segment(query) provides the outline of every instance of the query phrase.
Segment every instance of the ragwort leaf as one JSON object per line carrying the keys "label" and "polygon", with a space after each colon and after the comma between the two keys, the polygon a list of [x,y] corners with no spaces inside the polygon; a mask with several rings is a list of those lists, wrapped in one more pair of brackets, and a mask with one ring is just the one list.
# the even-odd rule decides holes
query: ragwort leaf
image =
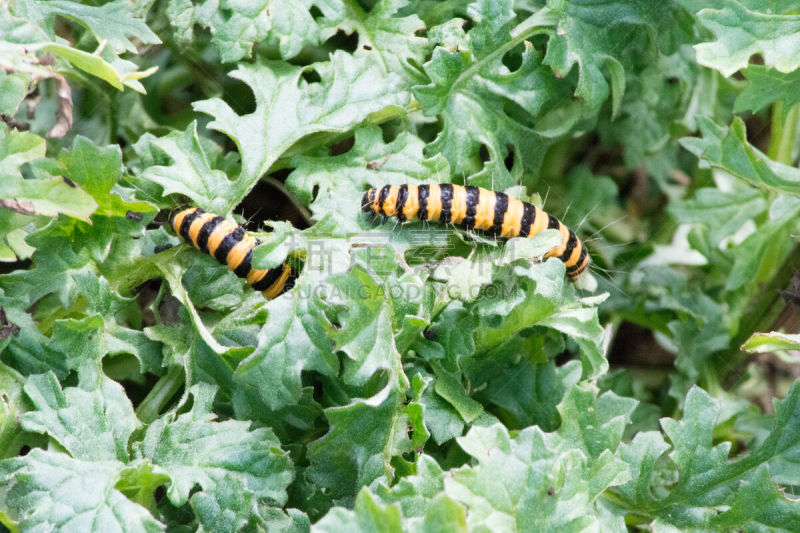
{"label": "ragwort leaf", "polygon": [[745,123],[737,116],[729,128],[722,127],[707,119],[700,120],[700,128],[704,138],[684,138],[680,141],[683,146],[710,166],[721,169],[757,187],[764,187],[793,196],[800,196],[800,170],[772,160],[749,143],[747,139]]}
{"label": "ragwort leaf", "polygon": [[781,120],[785,122],[789,109],[800,101],[800,70],[796,70],[786,73],[773,69],[768,69],[762,65],[750,65],[741,72],[750,82],[737,97],[734,106],[734,111],[739,112],[747,110],[757,112],[763,109],[768,105],[777,102],[782,102]]}
{"label": "ragwort leaf", "polygon": [[212,43],[216,46],[222,62],[234,62],[252,55],[253,46],[262,41],[277,41],[282,59],[289,59],[299,54],[304,46],[317,44],[320,39],[320,29],[309,11],[312,2],[288,2],[269,0],[244,1],[238,0],[210,0],[194,3],[188,0],[170,0],[166,12],[180,43],[188,46],[192,44],[194,24],[207,27],[212,36]]}
{"label": "ragwort leaf", "polygon": [[479,155],[480,147],[484,144],[490,155],[483,175],[475,184],[502,190],[515,184],[508,174],[504,161],[510,155],[509,147],[513,147],[515,172],[521,172],[523,167],[537,172],[548,142],[533,129],[533,121],[545,103],[554,96],[556,80],[550,69],[543,65],[541,54],[529,44],[525,44],[520,67],[513,72],[501,62],[503,55],[552,23],[546,12],[512,30],[511,23],[515,17],[509,0],[498,2],[477,2],[468,8],[477,25],[468,32],[469,50],[455,51],[439,46],[434,49],[432,59],[423,66],[431,84],[414,86],[413,91],[426,116],[440,115],[443,121],[443,128],[429,148],[429,153],[440,153],[446,157],[455,173],[461,175],[474,174],[482,170]]}
{"label": "ragwort leaf", "polygon": [[230,75],[252,87],[257,107],[254,112],[243,116],[236,114],[228,104],[217,98],[194,103],[194,108],[215,117],[208,127],[226,133],[237,145],[242,161],[242,175],[234,182],[225,212],[237,205],[259,178],[294,144],[302,138],[313,133],[347,131],[367,119],[370,114],[379,112],[390,106],[403,106],[409,96],[399,88],[400,79],[393,73],[385,74],[373,58],[357,57],[338,51],[331,56],[330,62],[314,64],[313,69],[318,72],[322,81],[317,84],[302,79],[302,74],[313,67],[296,67],[283,62],[261,61],[252,65],[242,65]]}
{"label": "ragwort leaf", "polygon": [[698,63],[719,70],[724,76],[730,76],[748,65],[750,57],[755,54],[762,54],[766,68],[773,68],[784,73],[789,73],[800,67],[800,59],[794,51],[800,46],[800,15],[781,12],[773,12],[769,3],[754,3],[759,6],[755,8],[749,2],[747,6],[737,0],[727,0],[711,8],[706,3],[695,0],[681,0],[681,4],[694,15],[699,22],[713,33],[716,40],[695,45]]}
{"label": "ragwort leaf", "polygon": [[250,422],[231,420],[216,422],[211,406],[216,391],[214,387],[198,383],[191,389],[193,404],[190,412],[180,415],[168,414],[151,424],[138,451],[139,456],[148,459],[168,473],[172,481],[166,493],[173,504],[179,506],[187,502],[191,490],[198,483],[204,491],[213,493],[217,484],[225,482],[226,476],[238,477],[244,481],[249,491],[259,498],[268,498],[280,504],[286,501],[286,489],[293,477],[291,463],[271,430],[264,428],[249,430]]}
{"label": "ragwort leaf", "polygon": [[116,461],[88,461],[72,458],[63,453],[51,452],[36,448],[25,456],[0,461],[0,480],[7,488],[2,499],[3,507],[19,518],[19,527],[26,531],[83,531],[92,532],[125,531],[151,533],[166,530],[165,525],[159,522],[142,506],[133,502],[115,488],[123,465]]}

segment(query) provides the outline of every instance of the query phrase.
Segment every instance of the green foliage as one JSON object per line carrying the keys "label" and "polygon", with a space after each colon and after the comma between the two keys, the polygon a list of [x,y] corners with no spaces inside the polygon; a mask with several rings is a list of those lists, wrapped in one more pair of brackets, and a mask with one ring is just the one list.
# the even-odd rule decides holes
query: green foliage
{"label": "green foliage", "polygon": [[[0,523],[11,531],[757,531],[795,531],[800,520],[800,386],[787,368],[797,363],[800,249],[800,139],[800,8],[795,1],[675,1],[505,0],[309,0],[135,1],[14,0],[0,6]],[[437,224],[381,222],[361,214],[361,196],[369,187],[435,182],[482,185],[543,206],[585,238],[596,269],[569,284],[562,261],[541,256],[560,242],[557,230],[507,242]],[[167,226],[168,210],[190,204],[237,220],[261,238],[252,265],[268,269],[287,261],[301,273],[291,292],[269,302],[213,259],[181,243]]]}

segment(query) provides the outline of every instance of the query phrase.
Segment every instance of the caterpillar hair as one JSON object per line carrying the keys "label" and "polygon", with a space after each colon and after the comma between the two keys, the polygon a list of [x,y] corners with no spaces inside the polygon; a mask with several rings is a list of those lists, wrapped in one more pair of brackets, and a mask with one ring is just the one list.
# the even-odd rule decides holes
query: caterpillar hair
{"label": "caterpillar hair", "polygon": [[451,184],[426,184],[418,185],[384,186],[380,188],[372,188],[365,192],[362,201],[362,210],[389,217],[396,216],[401,223],[415,219],[457,224],[467,230],[478,229],[490,235],[507,238],[516,237],[532,237],[546,229],[557,229],[561,236],[561,244],[546,253],[544,257],[556,257],[565,263],[568,279],[576,281],[587,268],[590,261],[587,248],[571,229],[567,228],[561,221],[530,203],[514,199],[501,192],[496,192],[475,186],[463,186]]}
{"label": "caterpillar hair", "polygon": [[244,279],[256,290],[261,291],[265,298],[273,299],[292,288],[297,276],[296,270],[286,263],[272,269],[252,269],[253,248],[261,242],[257,239],[247,234],[243,228],[221,217],[198,208],[188,208],[174,212],[170,218],[170,225],[178,236],[196,248],[211,255],[221,263],[225,265],[239,277]]}

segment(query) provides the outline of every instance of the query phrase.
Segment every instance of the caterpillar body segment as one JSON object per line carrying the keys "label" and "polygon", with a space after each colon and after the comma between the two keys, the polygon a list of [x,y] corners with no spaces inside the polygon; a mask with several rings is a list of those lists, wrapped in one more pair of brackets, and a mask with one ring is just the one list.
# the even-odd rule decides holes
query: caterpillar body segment
{"label": "caterpillar body segment", "polygon": [[516,237],[532,237],[546,229],[557,229],[561,235],[561,244],[546,253],[544,257],[556,257],[566,264],[567,276],[573,282],[587,269],[590,259],[586,247],[571,229],[567,228],[561,221],[532,204],[515,199],[501,192],[495,192],[479,187],[448,184],[426,184],[422,185],[388,185],[366,191],[362,199],[362,210],[389,217],[395,216],[402,222],[418,219],[424,221],[429,220],[455,224],[469,230],[480,230],[490,235],[507,238]]}
{"label": "caterpillar body segment", "polygon": [[292,288],[297,275],[295,269],[285,263],[273,269],[252,269],[253,248],[259,244],[259,240],[247,234],[243,228],[224,218],[197,208],[187,208],[173,213],[170,219],[170,225],[179,237],[196,248],[211,255],[221,263],[225,265],[239,277],[244,279],[256,290],[261,291],[265,298],[272,299]]}

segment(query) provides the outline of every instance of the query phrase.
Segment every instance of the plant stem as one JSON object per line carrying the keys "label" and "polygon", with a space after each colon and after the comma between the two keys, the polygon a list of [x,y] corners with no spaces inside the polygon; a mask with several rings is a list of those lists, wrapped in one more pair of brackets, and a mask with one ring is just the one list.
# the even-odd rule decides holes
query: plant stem
{"label": "plant stem", "polygon": [[146,424],[153,422],[159,415],[164,406],[176,393],[184,383],[184,369],[179,366],[172,366],[165,376],[161,377],[135,411],[139,420]]}
{"label": "plant stem", "polygon": [[790,108],[786,115],[785,121],[783,119],[783,111],[784,103],[779,101],[774,104],[772,108],[771,133],[770,143],[768,148],[767,155],[773,160],[788,165],[793,165],[792,153],[797,141],[797,132],[798,120],[800,120],[800,104],[796,104]]}

